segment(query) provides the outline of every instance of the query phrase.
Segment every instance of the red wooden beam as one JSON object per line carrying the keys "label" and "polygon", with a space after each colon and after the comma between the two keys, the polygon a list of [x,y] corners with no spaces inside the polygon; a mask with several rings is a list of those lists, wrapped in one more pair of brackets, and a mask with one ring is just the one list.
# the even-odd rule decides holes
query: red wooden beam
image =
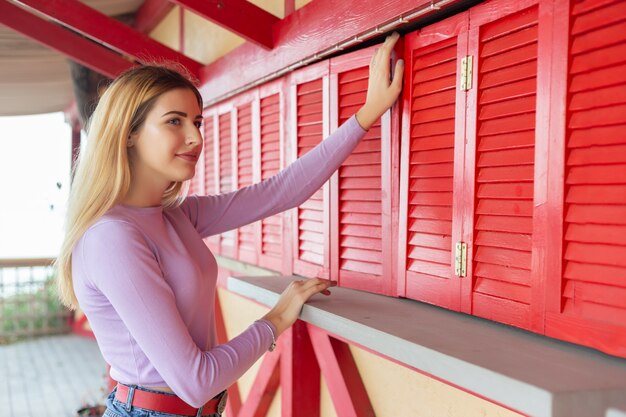
{"label": "red wooden beam", "polygon": [[281,417],[320,417],[320,369],[315,357],[305,322],[299,320],[281,336],[283,344],[283,352],[281,356]]}
{"label": "red wooden beam", "polygon": [[312,325],[307,325],[309,333],[318,363],[326,381],[337,415],[344,417],[375,417],[374,411],[351,353],[347,344],[328,336],[328,334]]}
{"label": "red wooden beam", "polygon": [[121,53],[126,54],[138,61],[143,63],[166,60],[180,63],[197,77],[202,64],[152,39],[146,35],[121,23],[110,17],[76,0],[15,0],[15,1],[33,9],[68,28],[80,33],[89,38]]}
{"label": "red wooden beam", "polygon": [[245,0],[234,0],[211,2],[204,0],[169,0],[233,32],[251,42],[256,46],[260,46],[266,50],[271,50],[274,44],[272,36],[272,26],[281,20],[268,12]]}
{"label": "red wooden beam", "polygon": [[[241,408],[241,399],[237,381],[228,388],[228,394],[226,414],[230,416],[237,416]],[[222,344],[228,342],[228,338],[219,297],[215,296],[215,316],[216,330],[218,339],[218,343]]]}
{"label": "red wooden beam", "polygon": [[145,33],[149,33],[164,19],[174,6],[172,3],[166,0],[145,0],[135,14],[134,28],[140,32]]}
{"label": "red wooden beam", "polygon": [[72,59],[91,69],[111,78],[115,77],[120,73],[135,65],[121,56],[55,24],[37,17],[19,7],[4,1],[0,1],[0,23],[46,46],[58,51]]}
{"label": "red wooden beam", "polygon": [[[216,61],[202,68],[201,73],[202,92],[205,103],[209,103],[229,93],[326,50],[334,45],[351,40],[356,36],[374,32],[379,25],[378,31],[384,32],[392,30],[386,23],[396,21],[401,16],[410,21],[418,18],[410,15],[422,13],[420,18],[437,10],[430,5],[440,2],[429,0],[397,1],[363,0],[356,1],[315,0],[273,25],[274,49],[270,51],[264,50],[251,44],[245,44]],[[448,0],[441,3],[440,8],[445,9],[461,0]]]}
{"label": "red wooden beam", "polygon": [[279,343],[276,350],[266,354],[256,377],[252,388],[246,399],[246,400],[237,417],[250,417],[265,416],[280,384],[280,370],[278,365],[282,350],[282,344]]}

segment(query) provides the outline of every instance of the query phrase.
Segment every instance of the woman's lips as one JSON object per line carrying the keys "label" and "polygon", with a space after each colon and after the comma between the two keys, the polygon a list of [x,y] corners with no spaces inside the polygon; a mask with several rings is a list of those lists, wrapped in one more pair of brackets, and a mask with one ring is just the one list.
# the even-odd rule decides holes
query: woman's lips
{"label": "woman's lips", "polygon": [[190,162],[196,162],[198,158],[197,155],[181,154],[179,154],[175,156],[177,156]]}

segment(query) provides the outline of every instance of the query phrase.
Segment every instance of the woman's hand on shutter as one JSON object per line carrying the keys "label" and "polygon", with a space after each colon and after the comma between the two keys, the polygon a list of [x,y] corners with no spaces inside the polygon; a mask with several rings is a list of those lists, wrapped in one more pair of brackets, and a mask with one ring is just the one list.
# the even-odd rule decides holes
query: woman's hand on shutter
{"label": "woman's hand on shutter", "polygon": [[396,31],[393,34],[388,36],[382,46],[375,50],[370,63],[369,70],[368,90],[364,106],[360,108],[356,115],[357,120],[363,129],[368,130],[397,99],[402,89],[402,83],[404,68],[404,61],[400,59],[396,63],[393,78],[390,82],[390,59],[393,48],[400,36]]}
{"label": "woman's hand on shutter", "polygon": [[263,318],[273,323],[277,330],[277,336],[292,325],[297,319],[304,304],[314,295],[318,293],[329,295],[328,287],[336,286],[336,282],[319,278],[314,278],[295,281],[291,282],[281,295],[277,303]]}

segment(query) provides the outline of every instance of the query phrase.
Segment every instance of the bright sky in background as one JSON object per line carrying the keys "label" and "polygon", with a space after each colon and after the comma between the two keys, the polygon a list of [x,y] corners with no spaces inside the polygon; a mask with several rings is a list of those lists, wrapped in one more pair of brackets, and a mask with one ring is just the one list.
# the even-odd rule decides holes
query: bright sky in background
{"label": "bright sky in background", "polygon": [[63,113],[53,113],[41,115],[12,117],[0,117],[0,177],[2,181],[0,193],[0,258],[38,258],[55,257],[61,245],[64,216],[69,187],[71,156],[71,129],[64,121]]}

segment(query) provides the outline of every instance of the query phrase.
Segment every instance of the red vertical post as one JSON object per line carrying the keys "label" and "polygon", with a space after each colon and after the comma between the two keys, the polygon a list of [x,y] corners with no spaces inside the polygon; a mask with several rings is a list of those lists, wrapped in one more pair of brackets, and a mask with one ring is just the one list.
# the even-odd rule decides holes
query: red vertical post
{"label": "red vertical post", "polygon": [[284,350],[281,356],[281,381],[282,417],[318,417],[320,413],[320,369],[318,365],[308,332],[306,323],[299,320],[281,336]]}

